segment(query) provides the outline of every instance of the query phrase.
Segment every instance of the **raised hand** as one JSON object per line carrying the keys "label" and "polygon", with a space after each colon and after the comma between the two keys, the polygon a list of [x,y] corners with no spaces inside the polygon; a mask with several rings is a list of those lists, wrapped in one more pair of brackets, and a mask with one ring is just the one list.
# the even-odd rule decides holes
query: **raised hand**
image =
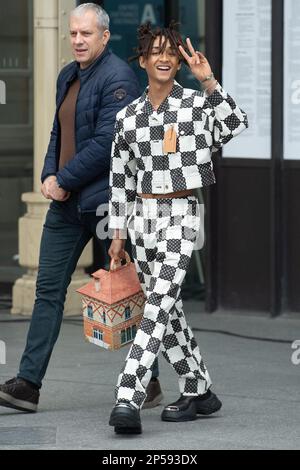
{"label": "raised hand", "polygon": [[198,80],[202,81],[212,73],[211,68],[207,60],[204,55],[200,52],[195,50],[189,38],[188,37],[186,41],[188,49],[192,56],[190,56],[181,45],[179,48],[180,52],[188,64],[193,74]]}

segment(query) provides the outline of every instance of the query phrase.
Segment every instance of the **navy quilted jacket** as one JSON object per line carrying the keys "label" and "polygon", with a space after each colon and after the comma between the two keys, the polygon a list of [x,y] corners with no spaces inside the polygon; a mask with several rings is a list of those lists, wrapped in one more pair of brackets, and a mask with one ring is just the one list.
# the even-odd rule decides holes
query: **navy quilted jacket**
{"label": "navy quilted jacket", "polygon": [[[87,68],[82,70],[77,62],[72,62],[61,70],[57,81],[56,112],[53,127],[41,177],[42,183],[49,175],[56,175],[59,185],[67,191],[79,193],[79,210],[83,212],[95,211],[100,204],[108,202],[109,177],[111,150],[116,114],[140,95],[139,85],[135,74],[127,64],[106,48],[98,59]],[[76,155],[60,171],[58,167],[60,150],[60,125],[58,119],[58,111],[67,93],[70,84],[78,76],[80,80],[80,89],[77,101],[75,123],[76,147]]]}

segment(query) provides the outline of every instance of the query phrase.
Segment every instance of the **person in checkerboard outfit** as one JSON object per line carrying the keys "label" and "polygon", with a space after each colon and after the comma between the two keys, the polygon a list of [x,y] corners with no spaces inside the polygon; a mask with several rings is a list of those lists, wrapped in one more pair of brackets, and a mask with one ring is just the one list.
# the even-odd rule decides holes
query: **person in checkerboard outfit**
{"label": "person in checkerboard outfit", "polygon": [[[111,163],[110,184],[109,226],[113,231],[113,240],[108,254],[116,260],[124,257],[124,245],[128,227],[133,249],[133,256],[140,281],[146,296],[144,315],[119,377],[116,389],[116,404],[111,413],[109,424],[114,427],[116,433],[142,433],[140,412],[146,396],[145,390],[151,378],[151,372],[155,358],[161,352],[178,375],[180,399],[164,408],[160,419],[167,421],[185,421],[194,420],[198,414],[210,414],[220,410],[222,403],[210,389],[211,380],[192,332],[187,324],[182,307],[181,288],[191,257],[200,225],[199,206],[192,190],[215,183],[211,155],[248,126],[246,115],[215,79],[207,60],[201,52],[195,51],[189,38],[186,46],[172,23],[169,28],[153,30],[149,23],[139,28],[138,56],[140,65],[147,72],[149,85],[143,95],[119,112],[117,116]],[[193,74],[202,85],[204,92],[183,88],[174,79],[184,60]]]}

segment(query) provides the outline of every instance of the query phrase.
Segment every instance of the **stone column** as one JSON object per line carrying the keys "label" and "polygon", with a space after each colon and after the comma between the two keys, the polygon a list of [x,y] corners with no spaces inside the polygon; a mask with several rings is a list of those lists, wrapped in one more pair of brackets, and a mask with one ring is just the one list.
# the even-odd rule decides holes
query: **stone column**
{"label": "stone column", "polygon": [[[27,268],[27,273],[21,278],[17,280],[13,288],[13,306],[11,312],[13,314],[31,315],[35,297],[35,289],[38,264],[40,241],[44,222],[49,203],[40,193],[40,177],[51,131],[55,109],[56,80],[60,68],[73,59],[67,47],[68,35],[68,19],[70,10],[76,7],[76,0],[34,0],[34,187],[32,193],[24,193],[21,200],[27,204],[27,212],[19,221],[19,246],[20,266]],[[92,247],[90,243],[80,259],[67,294],[65,309],[65,315],[73,315],[81,313],[81,302],[79,294],[74,291],[89,280],[83,269],[92,263]]]}

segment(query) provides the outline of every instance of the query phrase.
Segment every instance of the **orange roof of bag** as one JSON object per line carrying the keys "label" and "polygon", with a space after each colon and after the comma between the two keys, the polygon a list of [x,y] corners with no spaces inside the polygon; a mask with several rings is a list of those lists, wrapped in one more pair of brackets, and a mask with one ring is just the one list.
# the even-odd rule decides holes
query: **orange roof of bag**
{"label": "orange roof of bag", "polygon": [[107,304],[114,304],[121,300],[131,296],[135,294],[141,290],[141,287],[134,264],[132,263],[128,254],[126,252],[126,265],[115,267],[112,259],[109,271],[101,269],[92,274],[93,279],[87,284],[76,291],[81,294],[82,294],[106,303]]}

